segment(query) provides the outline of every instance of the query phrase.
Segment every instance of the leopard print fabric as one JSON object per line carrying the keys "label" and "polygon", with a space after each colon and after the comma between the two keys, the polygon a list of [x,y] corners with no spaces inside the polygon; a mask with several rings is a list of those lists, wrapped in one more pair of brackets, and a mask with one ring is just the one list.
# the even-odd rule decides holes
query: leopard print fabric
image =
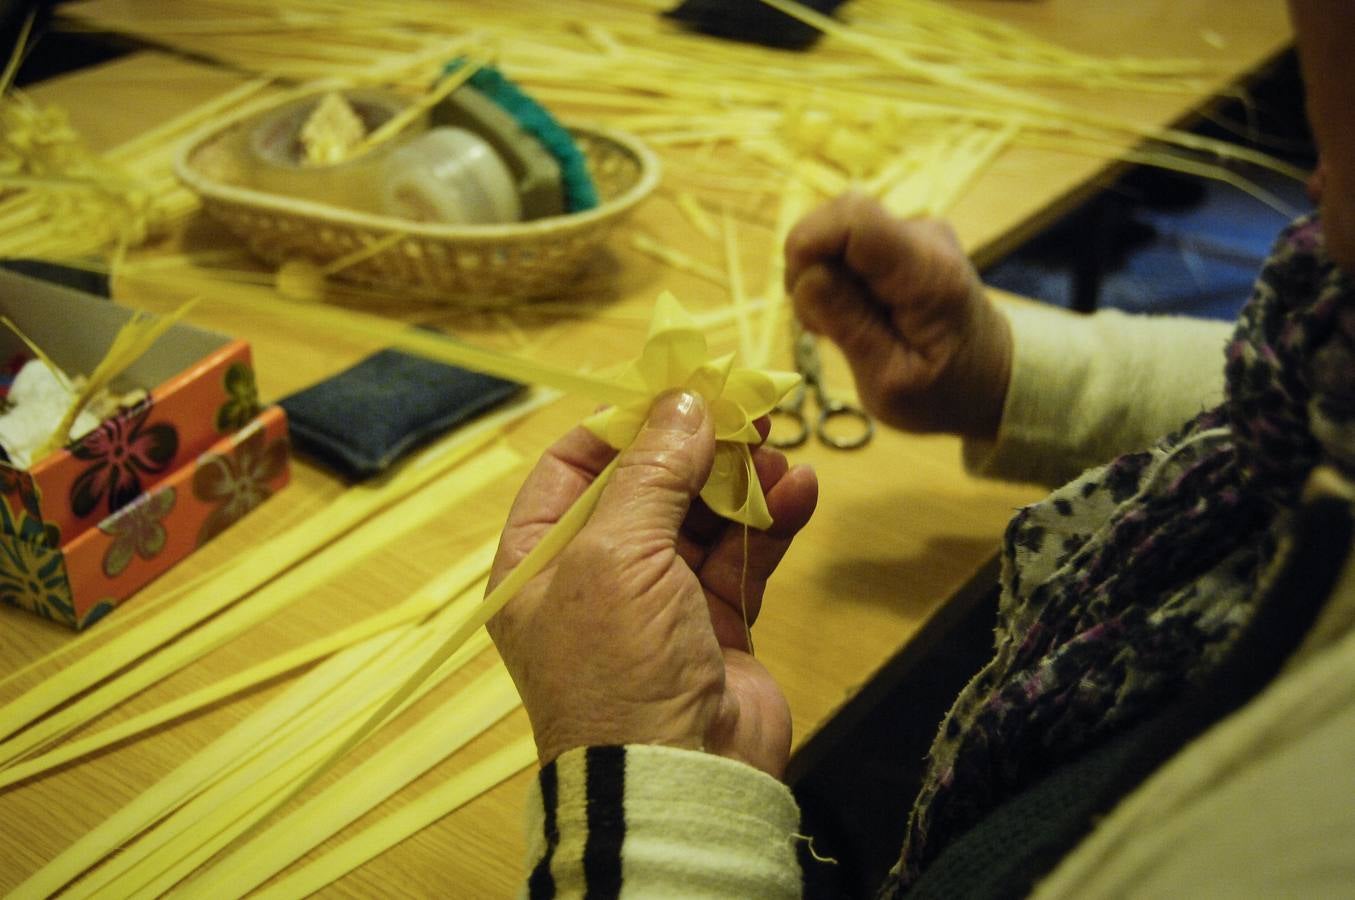
{"label": "leopard print fabric", "polygon": [[937,853],[994,806],[1060,763],[1163,704],[1219,659],[1251,616],[1253,599],[1279,552],[1293,506],[1312,467],[1326,459],[1351,470],[1355,453],[1355,282],[1326,258],[1317,217],[1305,217],[1285,228],[1260,275],[1225,353],[1227,399],[1154,446],[1090,471],[1015,516],[1005,533],[995,656],[966,687],[942,722],[910,820],[900,861],[881,890],[881,897],[897,897]]}

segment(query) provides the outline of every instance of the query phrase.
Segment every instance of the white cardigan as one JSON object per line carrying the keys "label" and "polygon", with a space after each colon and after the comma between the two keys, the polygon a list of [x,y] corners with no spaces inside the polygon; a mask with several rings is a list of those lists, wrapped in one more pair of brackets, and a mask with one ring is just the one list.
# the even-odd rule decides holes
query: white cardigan
{"label": "white cardigan", "polygon": [[1010,302],[1001,306],[1011,323],[1014,340],[1012,377],[996,442],[966,442],[964,460],[970,472],[1008,480],[1032,481],[1054,487],[1120,454],[1142,449],[1205,409],[1215,406],[1223,399],[1223,349],[1233,329],[1233,324],[1174,316],[1136,316],[1109,309],[1084,317],[1030,302]]}
{"label": "white cardigan", "polygon": [[[1347,895],[1355,880],[1355,634],[1355,576],[1342,580],[1325,614],[1334,637],[1322,648],[1310,649],[1252,703],[1189,746],[1122,803],[1038,889],[1046,897],[1141,896]],[[528,798],[529,877],[523,896],[583,896],[588,888],[619,887],[621,896],[698,898],[798,897],[800,893],[798,810],[788,788],[749,766],[698,752],[636,745],[569,752],[541,775]],[[1000,433],[993,443],[970,442],[963,451],[969,470],[989,476],[1056,484],[1119,453],[1141,448],[1222,399],[1223,348],[1232,326],[1175,317],[1140,317],[1107,310],[1082,318],[1052,308],[1006,305],[1015,338],[1013,373]]]}

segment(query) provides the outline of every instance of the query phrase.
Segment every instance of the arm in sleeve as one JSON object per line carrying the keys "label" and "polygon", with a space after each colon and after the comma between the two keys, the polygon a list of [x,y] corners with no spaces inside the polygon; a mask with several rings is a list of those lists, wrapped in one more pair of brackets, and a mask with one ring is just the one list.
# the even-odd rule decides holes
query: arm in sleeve
{"label": "arm in sleeve", "polygon": [[1014,343],[1011,380],[996,441],[965,441],[963,458],[970,472],[989,477],[1057,485],[1120,454],[1144,448],[1223,399],[1225,345],[1233,330],[1233,324],[1178,316],[1131,315],[1108,309],[1086,316],[1028,303],[1004,303],[1001,307],[1011,323]]}
{"label": "arm in sleeve", "polygon": [[796,847],[799,811],[787,786],[743,763],[695,751],[644,745],[576,748],[541,769],[528,800],[528,877],[523,896],[530,898],[584,897],[800,898],[803,880]]}

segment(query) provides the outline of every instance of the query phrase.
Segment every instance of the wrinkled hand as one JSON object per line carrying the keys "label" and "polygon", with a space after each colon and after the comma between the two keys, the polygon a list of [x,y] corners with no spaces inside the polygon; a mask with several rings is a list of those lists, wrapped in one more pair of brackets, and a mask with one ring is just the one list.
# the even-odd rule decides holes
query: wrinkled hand
{"label": "wrinkled hand", "polygon": [[913,432],[948,432],[986,440],[996,436],[1010,375],[1012,338],[1008,322],[985,295],[981,282],[950,228],[939,220],[894,218],[868,196],[848,193],[807,214],[788,235],[786,246],[786,287],[807,330],[828,336],[848,357],[862,402],[880,421]]}
{"label": "wrinkled hand", "polygon": [[[775,523],[765,532],[749,530],[746,581],[742,527],[716,517],[695,498],[709,473],[714,453],[714,426],[703,401],[696,395],[674,393],[661,396],[632,446],[625,450],[588,523],[544,571],[530,581],[490,623],[490,631],[523,697],[543,765],[575,746],[650,743],[700,749],[741,760],[779,777],[785,767],[790,745],[790,715],[784,696],[764,667],[749,654],[740,604],[742,582],[750,622],[757,617],[767,579],[815,507],[818,485],[810,468],[789,468],[784,456],[764,448],[755,451],[756,467]],[[526,480],[509,515],[491,575],[491,590],[529,551],[615,455],[615,451],[580,426],[549,449]]]}

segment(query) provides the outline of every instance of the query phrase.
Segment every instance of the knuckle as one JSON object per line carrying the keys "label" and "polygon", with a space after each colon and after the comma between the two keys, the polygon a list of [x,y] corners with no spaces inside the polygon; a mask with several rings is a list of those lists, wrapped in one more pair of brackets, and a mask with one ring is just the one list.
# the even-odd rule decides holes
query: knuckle
{"label": "knuckle", "polygon": [[874,373],[870,386],[871,401],[878,403],[881,399],[906,397],[912,389],[913,385],[897,371],[887,367]]}
{"label": "knuckle", "polygon": [[799,259],[805,253],[812,242],[816,224],[812,219],[803,219],[793,226],[787,234],[784,244],[785,253],[794,261]]}
{"label": "knuckle", "polygon": [[673,489],[687,486],[691,478],[692,465],[685,450],[686,444],[686,440],[681,447],[632,446],[627,452],[622,464],[633,487],[644,489]]}
{"label": "knuckle", "polygon": [[869,194],[858,190],[854,190],[841,195],[836,201],[842,212],[852,220],[864,220],[869,221],[877,218],[879,213],[883,212],[883,207]]}
{"label": "knuckle", "polygon": [[864,351],[874,347],[880,337],[881,325],[868,311],[860,311],[855,314],[832,317],[829,333],[833,340],[841,346],[849,350]]}
{"label": "knuckle", "polygon": [[586,578],[591,578],[611,569],[607,565],[616,553],[618,542],[613,536],[598,528],[585,527],[570,543],[566,551],[561,557],[560,566],[563,571],[569,574],[576,573]]}

